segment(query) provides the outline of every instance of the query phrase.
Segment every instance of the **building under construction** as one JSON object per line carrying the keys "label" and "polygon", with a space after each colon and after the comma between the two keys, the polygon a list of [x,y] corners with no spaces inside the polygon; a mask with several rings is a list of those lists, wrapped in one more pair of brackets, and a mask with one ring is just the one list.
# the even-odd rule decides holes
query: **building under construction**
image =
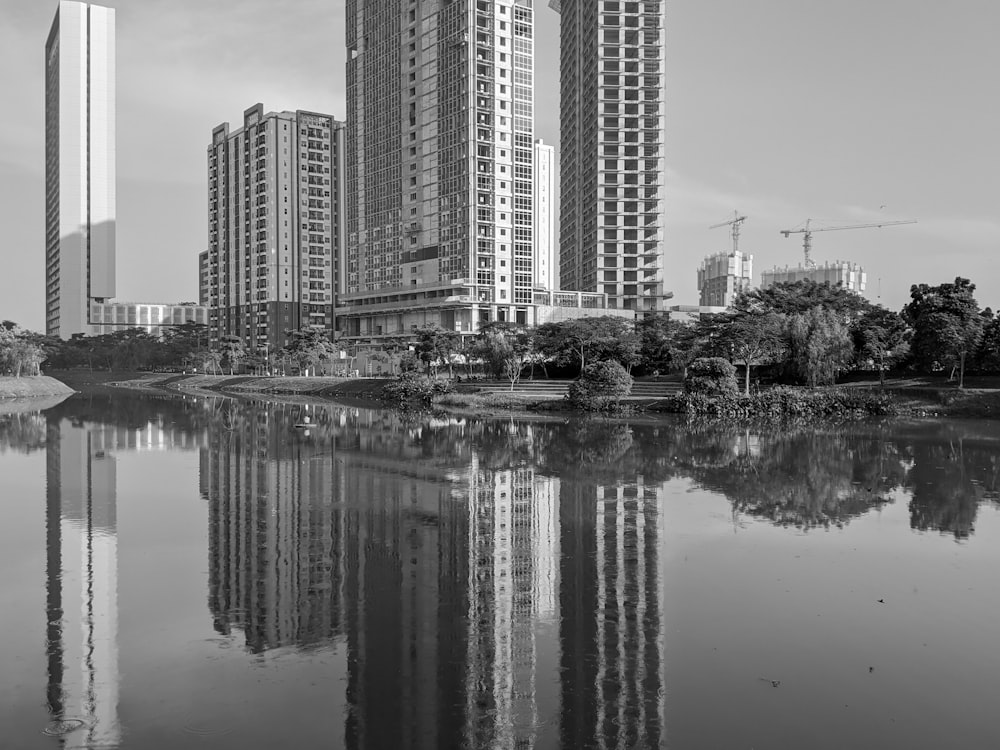
{"label": "building under construction", "polygon": [[862,267],[856,263],[838,260],[833,262],[825,262],[821,265],[817,264],[806,266],[801,264],[795,267],[776,267],[762,273],[761,289],[765,289],[777,283],[810,280],[819,283],[828,283],[832,286],[840,285],[849,290],[860,294],[866,290],[867,275]]}
{"label": "building under construction", "polygon": [[733,251],[716,253],[705,258],[698,269],[697,278],[700,295],[699,306],[712,306],[729,307],[740,293],[752,287],[752,273],[753,255],[744,253],[738,249]]}

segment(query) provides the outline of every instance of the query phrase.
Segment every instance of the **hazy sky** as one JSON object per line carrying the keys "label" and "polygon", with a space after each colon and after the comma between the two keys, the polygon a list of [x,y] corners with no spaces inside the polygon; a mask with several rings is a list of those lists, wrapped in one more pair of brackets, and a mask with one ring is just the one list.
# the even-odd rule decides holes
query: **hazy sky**
{"label": "hazy sky", "polygon": [[[835,225],[917,217],[919,225],[816,233],[813,253],[816,260],[857,260],[869,273],[868,296],[898,310],[907,300],[910,283],[941,283],[961,274],[975,281],[980,304],[1000,308],[1000,98],[998,94],[1000,4],[993,0],[668,0],[666,132],[669,198],[666,208],[666,281],[678,304],[697,303],[695,269],[703,256],[730,247],[727,230],[706,228],[739,212],[747,214],[740,247],[754,254],[755,271],[801,261],[801,234],[785,239],[777,233],[809,218]],[[212,128],[225,120],[238,127],[244,109],[260,100],[268,110],[309,109],[344,117],[343,0],[108,0],[117,10],[118,74],[118,299],[141,301],[197,300],[197,253],[206,247],[205,155]],[[5,115],[0,130],[0,225],[3,231],[0,315],[37,330],[44,327],[43,47],[57,4],[43,0],[0,0],[0,95]],[[536,135],[558,145],[558,15],[537,0]]]}

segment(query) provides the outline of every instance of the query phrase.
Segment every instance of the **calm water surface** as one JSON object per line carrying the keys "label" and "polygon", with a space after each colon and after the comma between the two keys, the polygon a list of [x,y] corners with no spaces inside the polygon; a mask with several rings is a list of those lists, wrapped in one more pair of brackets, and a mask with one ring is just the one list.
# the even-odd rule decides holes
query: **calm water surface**
{"label": "calm water surface", "polygon": [[893,422],[816,429],[742,430],[651,421],[628,424],[416,417],[349,406],[275,405],[206,397],[73,396],[48,410],[0,417],[0,748],[236,748],[1000,748],[1000,647],[1000,425],[986,422]]}

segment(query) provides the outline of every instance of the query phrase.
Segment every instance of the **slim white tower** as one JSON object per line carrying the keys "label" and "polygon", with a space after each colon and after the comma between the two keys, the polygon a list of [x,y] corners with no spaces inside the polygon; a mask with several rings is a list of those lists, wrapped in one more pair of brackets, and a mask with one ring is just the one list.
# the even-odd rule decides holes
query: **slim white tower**
{"label": "slim white tower", "polygon": [[75,333],[92,333],[88,322],[90,301],[103,301],[115,295],[115,233],[116,211],[115,167],[115,9],[85,3],[61,0],[45,46],[46,60],[45,116],[46,124],[46,333],[67,339]]}
{"label": "slim white tower", "polygon": [[546,144],[540,139],[535,142],[534,149],[535,170],[534,175],[534,223],[536,286],[554,290],[558,289],[557,280],[558,261],[557,257],[554,215],[555,207],[555,152],[553,146]]}

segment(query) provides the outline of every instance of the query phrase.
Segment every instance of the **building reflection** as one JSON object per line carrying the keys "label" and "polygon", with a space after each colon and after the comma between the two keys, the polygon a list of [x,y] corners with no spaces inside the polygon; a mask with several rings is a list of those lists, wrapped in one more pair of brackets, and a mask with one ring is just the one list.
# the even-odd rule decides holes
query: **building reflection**
{"label": "building reflection", "polygon": [[241,633],[250,652],[286,647],[309,648],[326,643],[347,653],[345,745],[352,748],[531,747],[546,745],[614,747],[656,746],[663,734],[663,629],[659,494],[640,480],[620,487],[576,482],[538,473],[525,448],[539,442],[531,427],[432,420],[416,425],[386,420],[385,413],[343,409],[311,423],[311,437],[294,428],[301,410],[247,410],[239,430],[216,430],[201,457],[201,487],[209,508],[210,611],[219,633]]}
{"label": "building reflection", "polygon": [[117,477],[116,454],[123,451],[166,450],[195,447],[197,436],[152,421],[134,428],[63,419],[54,414],[46,420],[46,600],[47,706],[52,720],[72,728],[79,724],[79,731],[72,732],[75,747],[116,747],[122,737],[118,712],[120,681],[118,662],[118,580]]}
{"label": "building reflection", "polygon": [[659,747],[665,740],[665,661],[664,583],[661,576],[662,510],[659,486],[645,486],[640,476],[632,482],[613,485],[597,485],[579,482],[565,483],[559,506],[563,553],[560,572],[562,716],[560,726],[562,747],[614,748]]}

